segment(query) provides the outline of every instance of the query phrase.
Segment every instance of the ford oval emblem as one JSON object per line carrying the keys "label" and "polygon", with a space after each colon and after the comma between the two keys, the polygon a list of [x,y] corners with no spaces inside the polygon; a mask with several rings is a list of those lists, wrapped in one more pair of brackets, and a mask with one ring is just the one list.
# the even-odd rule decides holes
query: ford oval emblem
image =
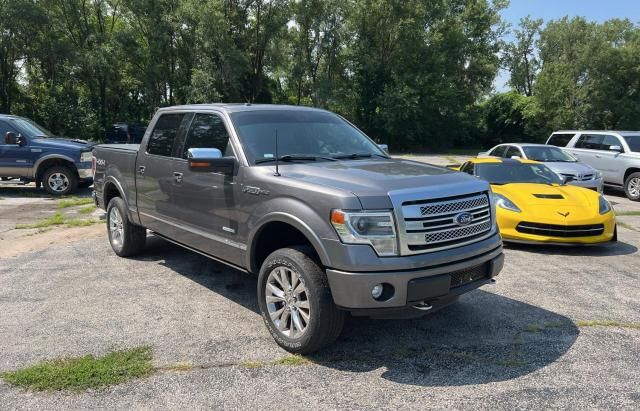
{"label": "ford oval emblem", "polygon": [[466,212],[462,212],[454,216],[453,220],[456,225],[461,226],[465,226],[469,224],[473,221],[473,215],[470,213]]}

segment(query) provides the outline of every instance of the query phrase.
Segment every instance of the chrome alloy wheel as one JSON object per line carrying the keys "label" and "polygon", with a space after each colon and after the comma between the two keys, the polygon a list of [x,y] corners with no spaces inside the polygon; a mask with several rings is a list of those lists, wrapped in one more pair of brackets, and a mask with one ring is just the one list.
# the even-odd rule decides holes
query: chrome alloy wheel
{"label": "chrome alloy wheel", "polygon": [[628,191],[631,196],[636,197],[640,196],[640,179],[639,177],[635,177],[631,179],[630,179],[628,183]]}
{"label": "chrome alloy wheel", "polygon": [[265,293],[266,303],[271,321],[282,334],[289,338],[298,338],[304,334],[310,322],[310,307],[308,297],[308,291],[304,284],[301,280],[299,274],[288,267],[280,266],[272,270],[268,277],[265,288]]}
{"label": "chrome alloy wheel", "polygon": [[112,207],[109,213],[109,228],[111,236],[110,237],[112,244],[118,249],[122,246],[124,234],[124,230],[122,217],[117,207]]}
{"label": "chrome alloy wheel", "polygon": [[68,188],[70,183],[69,179],[65,174],[61,173],[52,173],[48,178],[47,183],[51,190],[55,192],[64,192]]}

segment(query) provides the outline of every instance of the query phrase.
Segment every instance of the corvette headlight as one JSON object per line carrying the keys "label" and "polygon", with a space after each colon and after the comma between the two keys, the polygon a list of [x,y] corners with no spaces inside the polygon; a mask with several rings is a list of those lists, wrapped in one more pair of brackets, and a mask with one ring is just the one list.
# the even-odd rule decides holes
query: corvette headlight
{"label": "corvette headlight", "polygon": [[393,214],[387,211],[381,212],[371,212],[367,211],[359,212],[354,212],[339,210],[333,210],[331,213],[331,222],[342,242],[349,244],[370,244],[379,256],[393,256],[397,255],[398,249]]}
{"label": "corvette headlight", "polygon": [[80,162],[91,162],[92,160],[92,152],[82,152],[80,155]]}
{"label": "corvette headlight", "polygon": [[518,206],[506,197],[500,194],[494,193],[493,192],[493,196],[496,206],[497,206],[504,209],[516,212],[521,212],[521,210],[517,207]]}
{"label": "corvette headlight", "polygon": [[611,205],[610,204],[603,195],[599,195],[599,211],[600,215],[608,213],[611,209]]}

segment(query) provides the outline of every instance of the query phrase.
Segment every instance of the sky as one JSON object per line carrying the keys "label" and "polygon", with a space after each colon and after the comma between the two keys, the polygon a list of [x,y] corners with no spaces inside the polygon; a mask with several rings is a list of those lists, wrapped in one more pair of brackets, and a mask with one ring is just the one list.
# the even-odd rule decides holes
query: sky
{"label": "sky", "polygon": [[[511,0],[509,7],[502,11],[502,18],[514,27],[518,25],[520,19],[528,15],[535,19],[542,18],[545,22],[561,18],[568,15],[570,17],[582,16],[591,21],[602,22],[614,18],[628,18],[635,23],[640,23],[640,0]],[[509,88],[505,85],[509,78],[508,72],[500,71],[493,85],[497,91],[504,91]]]}

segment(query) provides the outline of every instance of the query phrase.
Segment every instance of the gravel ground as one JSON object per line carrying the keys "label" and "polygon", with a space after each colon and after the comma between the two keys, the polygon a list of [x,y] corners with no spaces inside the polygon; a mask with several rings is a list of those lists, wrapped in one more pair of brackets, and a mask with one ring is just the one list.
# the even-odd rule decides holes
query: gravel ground
{"label": "gravel ground", "polygon": [[[497,409],[584,408],[637,409],[640,398],[637,364],[640,357],[640,252],[640,218],[624,217],[631,229],[621,228],[617,245],[585,248],[507,247],[505,267],[496,285],[484,287],[462,297],[456,305],[419,320],[384,321],[350,318],[338,343],[301,365],[274,365],[276,361],[288,355],[273,342],[257,312],[254,277],[233,270],[152,236],[145,253],[134,260],[115,257],[104,235],[47,248],[0,261],[0,371],[16,369],[46,359],[89,354],[101,355],[113,349],[150,344],[154,350],[154,364],[165,369],[150,377],[107,389],[77,393],[29,393],[0,382],[0,409],[151,409],[258,408],[381,409],[416,408]],[[640,210],[640,206],[612,193],[617,209]],[[172,364],[192,363],[192,370],[172,371]],[[0,218],[7,220],[7,206],[0,200]],[[593,321],[609,321],[608,326],[593,326]]]}

